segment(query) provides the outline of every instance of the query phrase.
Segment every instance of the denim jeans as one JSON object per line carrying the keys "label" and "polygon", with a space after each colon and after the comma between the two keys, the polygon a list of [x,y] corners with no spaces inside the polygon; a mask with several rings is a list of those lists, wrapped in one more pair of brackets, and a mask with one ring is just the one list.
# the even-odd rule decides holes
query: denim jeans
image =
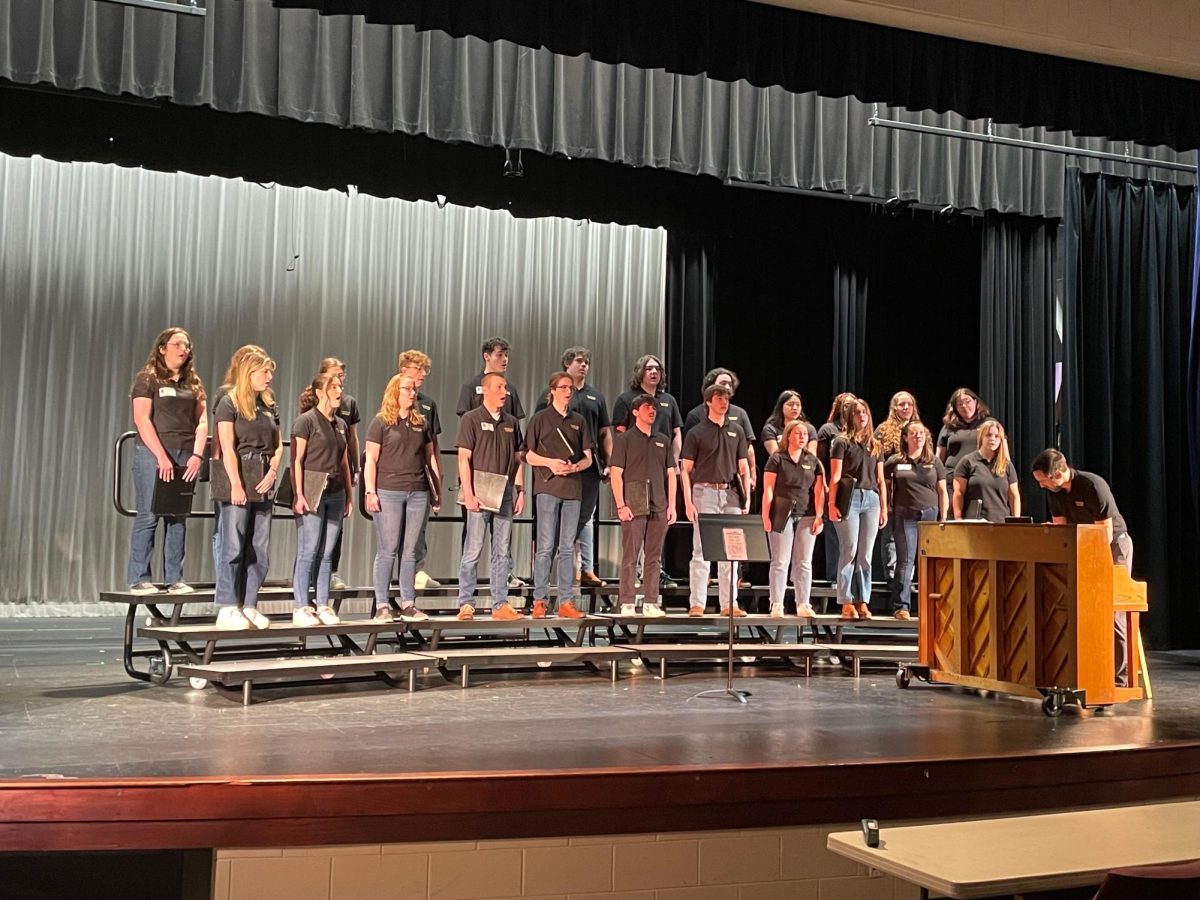
{"label": "denim jeans", "polygon": [[321,548],[315,588],[317,606],[328,606],[332,564],[333,550],[342,526],[346,500],[346,490],[324,492],[318,507],[301,516],[296,516],[297,532],[297,552],[293,575],[294,601],[296,608],[307,606],[310,583],[315,557]]}
{"label": "denim jeans", "polygon": [[547,600],[549,596],[549,581],[553,557],[557,553],[556,579],[558,604],[573,599],[574,575],[573,547],[576,534],[581,501],[560,499],[547,493],[538,493],[535,498],[537,529],[533,595],[535,599]]}
{"label": "denim jeans", "polygon": [[596,527],[594,523],[594,515],[599,502],[601,479],[594,464],[581,473],[582,494],[575,537],[580,549],[580,572],[595,572],[595,541]]}
{"label": "denim jeans", "polygon": [[[710,563],[704,559],[700,535],[700,526],[697,521],[693,526],[693,551],[689,568],[690,607],[706,607]],[[719,513],[736,514],[741,512],[742,508],[736,491],[732,488],[718,489],[694,485],[692,489],[694,505],[698,514],[705,513]],[[737,598],[736,583],[738,568],[735,562],[718,562],[718,593],[721,609],[727,608],[732,600],[736,607]],[[731,594],[731,580],[733,585]]]}
{"label": "denim jeans", "polygon": [[221,564],[217,572],[215,602],[218,606],[232,606],[238,603],[238,583],[241,570],[245,569],[245,583],[242,604],[245,608],[256,608],[258,592],[265,580],[268,572],[272,506],[272,500],[249,502],[243,506],[227,503],[222,504],[219,522],[221,551]]}
{"label": "denim jeans", "polygon": [[855,488],[852,493],[849,509],[841,510],[842,520],[836,523],[840,553],[837,581],[838,603],[846,604],[858,601],[869,604],[871,596],[871,560],[877,533],[879,529],[880,499],[878,492]]}
{"label": "denim jeans", "polygon": [[893,609],[911,610],[911,590],[917,552],[918,530],[918,523],[924,521],[937,521],[937,510],[934,506],[922,509],[896,507],[891,521],[895,538],[897,555],[896,572],[896,581],[898,588],[893,599]]}
{"label": "denim jeans", "polygon": [[[429,508],[430,494],[426,491],[378,490],[380,511],[372,515],[378,545],[373,567],[373,580],[376,608],[388,607],[388,590],[398,550],[400,554],[399,587],[401,606],[409,606],[416,602],[415,578],[417,567],[417,548]],[[403,547],[399,546],[403,532]]]}
{"label": "denim jeans", "polygon": [[426,538],[426,531],[432,511],[431,495],[427,494],[427,501],[414,548],[415,560],[414,572],[419,571],[427,571],[428,549]]}
{"label": "denim jeans", "polygon": [[789,519],[782,532],[770,532],[767,536],[771,554],[769,573],[770,602],[772,606],[783,606],[790,562],[792,580],[797,608],[809,603],[811,598],[812,576],[812,559],[816,538],[811,530],[816,516]]}
{"label": "denim jeans", "polygon": [[[151,511],[157,473],[157,465],[154,455],[139,441],[135,447],[132,463],[132,479],[135,491],[136,514],[131,535],[130,553],[127,566],[127,584],[131,586],[152,580],[151,572],[153,551],[158,519]],[[185,518],[163,517],[165,536],[163,581],[169,585],[184,580],[182,572],[185,548]],[[176,449],[164,448],[173,461],[179,466],[186,465],[192,451],[185,448]]]}
{"label": "denim jeans", "polygon": [[475,590],[478,579],[478,561],[482,553],[483,542],[489,526],[492,532],[489,574],[491,601],[493,610],[507,602],[507,583],[511,568],[510,543],[513,514],[514,488],[510,483],[506,488],[499,513],[483,510],[476,512],[466,510],[466,520],[462,553],[459,572],[459,584],[458,605],[475,604]]}

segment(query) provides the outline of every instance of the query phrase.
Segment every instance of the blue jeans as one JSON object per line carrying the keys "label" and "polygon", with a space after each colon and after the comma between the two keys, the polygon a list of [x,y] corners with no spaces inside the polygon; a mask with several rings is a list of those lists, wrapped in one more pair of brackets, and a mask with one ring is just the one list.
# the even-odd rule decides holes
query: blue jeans
{"label": "blue jeans", "polygon": [[[127,566],[127,584],[131,586],[152,580],[151,571],[153,551],[158,519],[152,512],[152,502],[157,476],[157,464],[152,453],[139,441],[135,447],[132,463],[132,479],[135,491],[136,514],[131,535],[130,553]],[[163,581],[169,585],[183,580],[182,572],[185,548],[185,518],[163,517],[165,536]],[[189,449],[164,448],[174,462],[181,466],[187,463],[191,453]]]}
{"label": "blue jeans", "polygon": [[837,580],[837,595],[840,604],[860,602],[869,604],[871,596],[872,569],[871,562],[874,545],[879,527],[880,501],[879,494],[874,491],[855,488],[848,510],[840,510],[843,519],[835,524],[840,552]]}
{"label": "blue jeans", "polygon": [[581,504],[580,500],[564,500],[546,493],[540,493],[535,496],[537,529],[533,595],[535,599],[547,600],[549,595],[549,579],[553,557],[557,551],[557,595],[559,603],[573,599],[574,573],[574,563],[573,550]]}
{"label": "blue jeans", "polygon": [[429,520],[432,513],[432,505],[431,500],[427,500],[425,509],[415,546],[415,571],[427,571],[428,548],[426,538],[426,532]]}
{"label": "blue jeans", "polygon": [[404,542],[400,552],[399,591],[402,606],[414,605],[416,599],[415,582],[418,548],[428,516],[430,495],[427,491],[408,491],[378,490],[380,511],[372,515],[378,545],[373,567],[373,580],[376,608],[388,607],[388,591],[402,532]]}
{"label": "blue jeans", "polygon": [[492,531],[489,578],[492,609],[496,609],[507,602],[507,583],[511,568],[510,543],[513,513],[513,486],[508,484],[499,513],[494,513],[484,510],[477,512],[467,510],[462,555],[460,564],[458,606],[475,604],[475,590],[478,579],[477,567],[486,533],[490,525]]}
{"label": "blue jeans", "polygon": [[772,606],[783,606],[788,574],[790,566],[797,608],[810,603],[812,582],[812,559],[816,536],[811,531],[815,516],[789,519],[782,532],[770,532],[767,536],[771,554],[769,573],[770,602]]}
{"label": "blue jeans", "polygon": [[333,551],[342,526],[346,500],[346,490],[325,491],[318,506],[302,516],[295,516],[297,528],[297,553],[292,577],[295,607],[300,608],[308,605],[308,596],[314,561],[318,551],[318,547],[322,548],[317,574],[315,589],[317,606],[328,606],[332,565]]}
{"label": "blue jeans", "polygon": [[258,592],[265,580],[268,572],[272,506],[270,499],[258,502],[249,502],[243,506],[227,503],[222,504],[218,527],[220,531],[221,564],[217,572],[215,602],[218,606],[233,606],[238,604],[237,589],[240,571],[245,569],[245,584],[242,606],[252,609],[256,607]]}
{"label": "blue jeans", "polygon": [[911,602],[911,590],[917,552],[918,530],[918,523],[924,521],[937,521],[937,511],[935,507],[920,509],[897,507],[894,512],[892,521],[897,553],[896,578],[898,589],[894,598],[894,609],[910,610]]}

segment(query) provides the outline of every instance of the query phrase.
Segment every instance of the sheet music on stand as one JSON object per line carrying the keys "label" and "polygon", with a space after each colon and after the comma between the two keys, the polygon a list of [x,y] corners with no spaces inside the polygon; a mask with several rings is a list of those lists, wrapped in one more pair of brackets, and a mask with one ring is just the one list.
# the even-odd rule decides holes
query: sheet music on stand
{"label": "sheet music on stand", "polygon": [[151,511],[153,515],[161,517],[185,517],[190,515],[195,491],[195,481],[187,481],[183,480],[184,467],[175,467],[173,480],[168,482],[156,477],[151,504]]}
{"label": "sheet music on stand", "polygon": [[[472,474],[472,487],[482,509],[492,512],[499,512],[503,503],[504,496],[508,481],[508,476],[475,470]],[[465,505],[461,489],[456,502],[460,505]]]}

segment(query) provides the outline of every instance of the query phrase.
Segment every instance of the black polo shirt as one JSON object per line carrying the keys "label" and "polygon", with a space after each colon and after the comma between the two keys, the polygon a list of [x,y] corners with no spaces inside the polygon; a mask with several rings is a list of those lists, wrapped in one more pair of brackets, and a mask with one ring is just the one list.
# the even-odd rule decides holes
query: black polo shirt
{"label": "black polo shirt", "polygon": [[[746,435],[748,442],[752,443],[758,438],[747,412],[739,406],[731,402],[727,412],[727,420],[735,422],[740,426]],[[702,403],[690,410],[683,423],[682,430],[685,435],[698,424],[709,416],[706,404]]]}
{"label": "black polo shirt", "polygon": [[226,393],[221,398],[214,412],[215,423],[232,422],[234,427],[234,453],[239,456],[252,453],[273,454],[276,448],[276,432],[278,428],[278,418],[277,407],[265,405],[259,397],[256,406],[256,414],[254,419],[246,419],[241,416],[234,405],[231,393]]}
{"label": "black polo shirt", "polygon": [[772,454],[766,464],[764,471],[777,474],[774,489],[775,506],[772,510],[772,518],[778,507],[795,505],[793,515],[800,517],[815,516],[818,512],[816,504],[815,489],[818,479],[825,476],[824,468],[815,455],[803,450],[795,462],[786,451],[778,451]]}
{"label": "black polo shirt", "polygon": [[[575,462],[583,459],[583,451],[593,449],[586,421],[578,414],[568,410],[564,417],[554,407],[548,407],[535,413],[531,419],[525,441],[526,448],[540,455]],[[531,464],[534,474],[533,491],[534,495],[544,493],[565,500],[580,500],[582,496],[581,472],[565,476],[554,475],[548,467]],[[563,437],[573,450],[569,453],[561,441]]]}
{"label": "black polo shirt", "polygon": [[944,482],[946,475],[945,467],[935,455],[928,463],[899,454],[894,454],[885,462],[884,473],[891,486],[889,496],[894,508],[917,510],[940,507],[937,489],[939,483]]}
{"label": "black polo shirt", "polygon": [[378,444],[380,449],[376,473],[376,490],[403,491],[413,492],[428,491],[428,483],[425,476],[426,458],[426,445],[435,441],[431,432],[431,419],[426,418],[421,426],[414,425],[407,419],[401,419],[395,425],[390,425],[377,415],[367,427],[366,442]]}
{"label": "black polo shirt", "polygon": [[[681,428],[683,423],[678,403],[670,393],[661,390],[655,397],[657,415],[652,430],[671,439],[675,428]],[[613,406],[612,421],[616,427],[631,429],[635,427],[632,406],[634,400],[644,392],[639,389],[627,391],[619,395]]]}
{"label": "black polo shirt", "polygon": [[848,476],[856,478],[855,489],[869,490],[878,492],[877,466],[880,461],[878,456],[872,454],[861,444],[847,439],[839,432],[830,445],[830,458],[843,460],[841,475],[842,479]]}
{"label": "black polo shirt", "polygon": [[937,439],[936,448],[945,448],[945,458],[944,463],[947,470],[953,474],[957,463],[965,456],[978,450],[977,430],[984,420],[981,418],[960,428],[953,428],[944,425],[939,432]]}
{"label": "black polo shirt", "polygon": [[[456,410],[456,414],[461,417],[470,411],[481,407],[483,390],[481,382],[486,373],[482,372],[464,383],[461,387]],[[502,408],[504,412],[519,420],[525,418],[526,414],[514,384],[506,378],[508,390],[508,395]]]}
{"label": "black polo shirt", "polygon": [[347,425],[336,413],[332,421],[325,418],[315,406],[300,415],[292,423],[291,434],[292,440],[300,438],[307,442],[302,466],[305,471],[325,473],[330,476],[325,489],[330,492],[343,490],[345,486],[340,463],[348,445]]}
{"label": "black polo shirt", "polygon": [[829,470],[830,448],[833,440],[840,432],[840,426],[833,422],[827,422],[818,429],[814,438],[817,442],[816,455],[828,473]]}
{"label": "black polo shirt", "polygon": [[[587,382],[580,388],[573,390],[568,409],[582,417],[587,425],[594,457],[602,450],[601,433],[603,429],[612,427],[606,400],[603,394]],[[547,408],[550,405],[543,395],[536,406],[535,413]],[[599,465],[594,465],[582,473],[586,477],[590,471],[599,476]]]}
{"label": "black polo shirt", "polygon": [[684,439],[681,457],[694,463],[690,476],[692,483],[733,483],[738,476],[738,460],[748,459],[748,445],[745,434],[738,424],[727,421],[719,426],[710,419],[706,419],[690,430]]}
{"label": "black polo shirt", "polygon": [[1016,470],[1010,461],[1004,474],[997,476],[992,472],[991,465],[977,450],[960,459],[954,471],[954,477],[966,479],[966,485],[962,507],[964,516],[974,500],[982,500],[982,518],[995,523],[1002,523],[1010,511],[1008,500],[1009,486],[1018,482]]}
{"label": "black polo shirt", "polygon": [[197,413],[197,392],[177,381],[160,381],[151,373],[139,372],[131,388],[131,399],[151,399],[150,420],[163,447],[169,449],[191,449],[194,445],[195,434],[199,419]]}
{"label": "black polo shirt", "polygon": [[650,486],[650,504],[652,513],[660,514],[666,511],[667,498],[666,494],[667,470],[674,469],[676,462],[672,451],[670,439],[654,432],[646,435],[635,425],[615,437],[610,467],[621,468],[624,483],[637,482],[648,482]]}
{"label": "black polo shirt", "polygon": [[[761,440],[764,444],[772,440],[780,442],[782,450],[782,437],[783,427],[777,427],[769,422],[763,425],[760,435]],[[806,442],[816,441],[818,437],[818,432],[811,422],[805,422],[808,436]],[[826,456],[828,452],[828,448],[826,445]]]}
{"label": "black polo shirt", "polygon": [[416,398],[421,414],[427,422],[429,433],[435,440],[442,432],[437,404],[435,400],[424,393],[418,392]]}
{"label": "black polo shirt", "polygon": [[482,471],[514,478],[519,464],[517,455],[523,445],[520,423],[515,417],[502,410],[497,418],[493,418],[486,407],[481,405],[461,416],[455,442],[455,447],[472,450],[471,463],[472,471]]}
{"label": "black polo shirt", "polygon": [[1064,518],[1071,524],[1094,524],[1111,518],[1114,538],[1128,531],[1126,523],[1119,511],[1109,485],[1103,478],[1093,473],[1072,469],[1070,491],[1048,491],[1050,515]]}

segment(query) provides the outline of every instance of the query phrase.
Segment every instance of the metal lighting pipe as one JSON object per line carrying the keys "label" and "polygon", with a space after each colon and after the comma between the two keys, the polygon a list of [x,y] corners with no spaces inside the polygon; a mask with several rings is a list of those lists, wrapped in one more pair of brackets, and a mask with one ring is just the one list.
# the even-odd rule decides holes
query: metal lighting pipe
{"label": "metal lighting pipe", "polygon": [[1056,153],[1072,156],[1076,156],[1190,173],[1195,175],[1197,170],[1195,165],[1130,156],[1112,152],[1070,147],[1042,142],[977,133],[936,126],[908,123],[871,116],[867,121],[870,126],[913,132]]}
{"label": "metal lighting pipe", "polygon": [[122,5],[146,8],[159,11],[203,17],[207,15],[207,10],[197,4],[197,0],[191,0],[187,3],[177,3],[172,0],[102,0],[102,2],[108,2]]}

